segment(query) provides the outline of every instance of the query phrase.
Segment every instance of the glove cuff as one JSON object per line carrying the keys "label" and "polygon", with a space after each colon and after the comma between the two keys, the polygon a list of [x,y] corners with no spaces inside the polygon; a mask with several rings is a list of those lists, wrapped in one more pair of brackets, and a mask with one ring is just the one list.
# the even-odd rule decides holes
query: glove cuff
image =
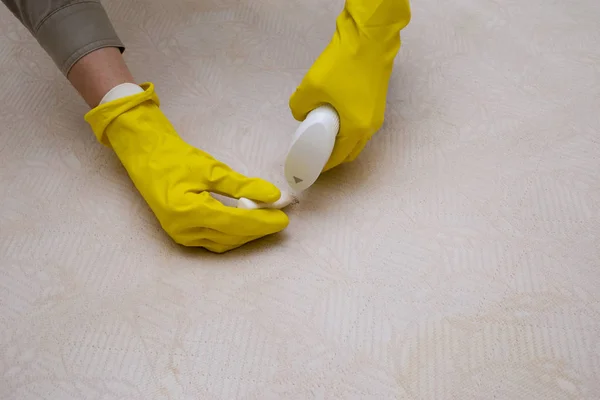
{"label": "glove cuff", "polygon": [[409,0],[376,0],[364,1],[346,0],[344,9],[351,17],[354,22],[361,30],[368,31],[375,30],[378,34],[397,35],[410,22],[411,16],[411,10]]}
{"label": "glove cuff", "polygon": [[111,147],[110,143],[106,135],[106,129],[112,121],[124,113],[145,102],[150,101],[160,107],[160,102],[158,97],[155,92],[153,84],[148,82],[140,85],[144,92],[116,99],[100,105],[96,107],[87,113],[84,118],[90,125],[98,141],[107,147]]}
{"label": "glove cuff", "polygon": [[401,42],[400,37],[400,30],[395,27],[386,26],[370,27],[361,25],[349,11],[345,9],[336,19],[336,31],[333,36],[332,43],[344,49],[344,51],[356,58],[357,60],[372,59],[376,59],[382,62],[388,63],[392,62],[399,50]]}

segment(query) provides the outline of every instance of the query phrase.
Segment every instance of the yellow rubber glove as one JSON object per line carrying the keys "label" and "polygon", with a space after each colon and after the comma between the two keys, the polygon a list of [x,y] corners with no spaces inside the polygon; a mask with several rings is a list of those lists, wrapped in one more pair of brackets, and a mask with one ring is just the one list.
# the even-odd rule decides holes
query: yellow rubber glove
{"label": "yellow rubber glove", "polygon": [[337,111],[340,117],[340,128],[332,155],[323,170],[328,170],[344,162],[352,161],[357,157],[371,137],[383,124],[388,86],[394,59],[400,49],[400,31],[409,23],[411,16],[410,6],[408,0],[347,0],[344,9],[336,21],[336,31],[330,43],[308,71],[300,85],[290,99],[290,108],[295,119],[303,121],[310,111],[323,104],[331,104]]}
{"label": "yellow rubber glove", "polygon": [[100,142],[114,149],[133,182],[156,216],[164,230],[178,243],[187,246],[198,246],[219,253],[233,249],[258,238],[283,230],[288,224],[288,217],[282,211],[273,209],[249,210],[227,207],[211,196],[211,192],[234,198],[245,197],[260,202],[273,202],[279,199],[281,193],[273,184],[257,178],[248,178],[234,171],[208,154],[189,145],[182,140],[159,108],[159,100],[151,83],[142,84],[143,93],[115,100],[94,108],[85,117]]}

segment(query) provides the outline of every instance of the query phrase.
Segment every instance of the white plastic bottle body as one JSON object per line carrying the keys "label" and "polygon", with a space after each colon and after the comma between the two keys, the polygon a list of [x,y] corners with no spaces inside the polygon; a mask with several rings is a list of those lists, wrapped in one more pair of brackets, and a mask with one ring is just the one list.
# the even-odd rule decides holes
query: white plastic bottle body
{"label": "white plastic bottle body", "polygon": [[[339,117],[335,109],[329,105],[323,105],[311,111],[295,132],[292,142],[285,161],[284,173],[289,186],[296,193],[300,193],[312,185],[318,178],[330,157],[333,151],[340,124]],[[282,196],[277,202],[270,204],[255,202],[244,197],[238,200],[237,207],[245,209],[255,209],[272,208],[281,209],[297,201],[295,197],[282,190]]]}
{"label": "white plastic bottle body", "polygon": [[310,112],[295,132],[285,163],[284,172],[288,185],[297,193],[305,190],[313,184],[318,178],[330,157],[333,151],[340,124],[338,113],[331,105],[323,105]]}

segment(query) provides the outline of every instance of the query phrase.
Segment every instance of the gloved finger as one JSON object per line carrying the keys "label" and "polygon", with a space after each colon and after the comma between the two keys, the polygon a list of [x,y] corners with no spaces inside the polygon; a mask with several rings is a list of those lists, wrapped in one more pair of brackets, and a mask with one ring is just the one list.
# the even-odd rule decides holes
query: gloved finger
{"label": "gloved finger", "polygon": [[198,240],[190,242],[190,244],[186,244],[186,246],[191,247],[200,247],[205,249],[211,252],[221,254],[237,248],[241,246],[246,243],[234,245],[230,245],[222,244],[206,239],[198,239]]}
{"label": "gloved finger", "polygon": [[188,247],[201,247],[211,252],[221,254],[239,247],[246,243],[232,244],[223,244],[206,239],[195,239],[188,242],[182,244]]}
{"label": "gloved finger", "polygon": [[238,248],[254,240],[262,238],[262,236],[237,244],[231,244],[233,245],[223,244],[206,240],[207,244],[203,246],[200,246],[212,252],[221,254]]}
{"label": "gloved finger", "polygon": [[265,203],[272,203],[280,199],[282,191],[273,184],[261,178],[250,178],[234,172],[225,179],[219,187],[212,186],[214,191],[219,191],[224,195],[238,199],[244,197],[254,201],[257,201]]}
{"label": "gloved finger", "polygon": [[323,172],[327,171],[343,163],[350,153],[357,145],[357,140],[353,137],[344,136],[340,134],[336,139],[333,151],[330,157],[323,170]]}
{"label": "gloved finger", "polygon": [[207,191],[199,194],[195,194],[190,199],[196,203],[196,206],[187,213],[187,225],[190,227],[203,227],[212,229],[223,233],[230,236],[240,237],[241,236],[253,236],[260,237],[276,233],[286,228],[289,223],[289,219],[283,211],[275,209],[259,209],[249,210],[226,206],[211,196]]}
{"label": "gloved finger", "polygon": [[360,141],[359,141],[355,147],[346,158],[345,162],[350,162],[355,160],[364,149],[368,141],[368,139],[364,139]]}
{"label": "gloved finger", "polygon": [[244,244],[236,245],[225,245],[216,243],[212,243],[201,247],[203,247],[207,250],[214,253],[221,254],[232,250],[242,246]]}
{"label": "gloved finger", "polygon": [[178,236],[180,243],[189,246],[195,247],[199,246],[204,247],[203,243],[210,242],[214,245],[214,244],[230,246],[240,246],[251,241],[258,239],[265,235],[242,236],[227,234],[210,228],[194,226],[191,226],[183,232],[179,232]]}
{"label": "gloved finger", "polygon": [[296,90],[290,97],[289,102],[289,107],[291,111],[294,118],[298,121],[302,121],[305,119],[309,112],[313,110],[323,103],[321,100],[323,97],[319,95],[313,93],[310,97],[307,92],[304,88],[306,85],[310,86],[309,84],[305,84],[303,81],[300,86]]}
{"label": "gloved finger", "polygon": [[238,199],[241,197],[245,197],[255,201],[269,203],[277,201],[281,196],[280,190],[273,184],[263,179],[247,177],[233,170],[226,165],[220,162],[215,162],[208,170],[204,172],[207,182],[207,190],[211,191],[218,194]]}
{"label": "gloved finger", "polygon": [[207,239],[224,246],[232,246],[237,247],[246,244],[250,242],[261,238],[268,235],[241,236],[236,236],[227,234],[217,231],[213,231],[207,235]]}
{"label": "gloved finger", "polygon": [[234,247],[220,244],[207,239],[199,238],[186,237],[184,238],[178,238],[178,243],[184,246],[189,247],[199,247],[204,248],[212,252],[218,253],[222,253],[229,250],[231,248],[236,248]]}

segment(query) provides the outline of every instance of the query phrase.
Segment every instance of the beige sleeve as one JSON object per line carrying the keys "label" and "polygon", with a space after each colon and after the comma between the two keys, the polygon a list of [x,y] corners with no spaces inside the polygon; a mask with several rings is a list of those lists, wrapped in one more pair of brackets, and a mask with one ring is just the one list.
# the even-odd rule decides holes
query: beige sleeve
{"label": "beige sleeve", "polygon": [[118,47],[123,53],[124,47],[115,30],[109,18],[99,0],[1,0],[32,34],[64,74],[66,76],[72,67],[80,58],[97,49],[107,47]]}

